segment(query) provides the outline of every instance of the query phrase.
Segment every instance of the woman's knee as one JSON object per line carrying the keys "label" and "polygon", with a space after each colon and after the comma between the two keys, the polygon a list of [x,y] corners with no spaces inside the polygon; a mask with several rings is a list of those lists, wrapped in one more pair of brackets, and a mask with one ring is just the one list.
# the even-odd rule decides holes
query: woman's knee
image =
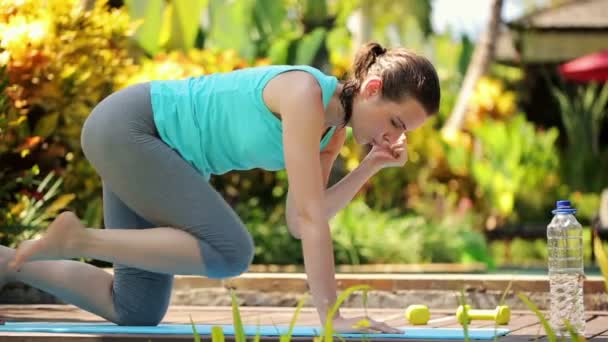
{"label": "woman's knee", "polygon": [[159,298],[157,299],[151,298],[145,303],[141,302],[133,303],[134,299],[124,298],[114,298],[115,320],[114,324],[125,326],[156,326],[161,322],[165,315],[168,307],[162,303],[157,302],[154,300],[162,300]]}
{"label": "woman's knee", "polygon": [[162,315],[157,312],[149,311],[142,311],[134,312],[123,310],[117,310],[116,313],[117,317],[114,323],[121,326],[157,326],[162,320],[164,316],[164,312]]}
{"label": "woman's knee", "polygon": [[251,239],[247,239],[247,240],[240,244],[240,248],[238,253],[229,257],[226,265],[227,273],[226,271],[228,277],[232,277],[237,276],[247,271],[253,260],[255,252],[253,241]]}
{"label": "woman's knee", "polygon": [[169,305],[173,279],[170,275],[154,273],[119,265],[115,265],[115,277],[112,289],[112,297],[115,314],[114,323],[119,325],[142,326],[156,326],[161,322],[165,315]]}
{"label": "woman's knee", "polygon": [[246,272],[254,258],[255,253],[255,249],[253,240],[248,233],[238,239],[234,239],[227,243],[219,244],[212,250],[207,249],[206,253],[203,245],[203,257],[205,265],[205,272],[207,277],[220,279],[225,278],[234,277]]}

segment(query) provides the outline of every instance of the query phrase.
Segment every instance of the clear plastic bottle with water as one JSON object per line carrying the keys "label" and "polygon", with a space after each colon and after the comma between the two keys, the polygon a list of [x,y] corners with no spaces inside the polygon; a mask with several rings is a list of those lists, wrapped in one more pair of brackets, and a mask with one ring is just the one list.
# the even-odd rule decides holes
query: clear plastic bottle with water
{"label": "clear plastic bottle with water", "polygon": [[583,288],[585,276],[584,269],[582,227],[575,217],[576,209],[572,207],[570,201],[561,200],[556,202],[556,209],[551,212],[555,215],[547,228],[548,248],[548,269],[550,285],[550,324],[558,335],[569,336],[564,320],[567,320],[577,333],[584,335],[585,325]]}

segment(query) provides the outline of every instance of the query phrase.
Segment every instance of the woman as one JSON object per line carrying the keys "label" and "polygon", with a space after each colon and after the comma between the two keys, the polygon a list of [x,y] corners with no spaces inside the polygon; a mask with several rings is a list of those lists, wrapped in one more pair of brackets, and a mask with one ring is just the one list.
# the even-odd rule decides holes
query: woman
{"label": "woman", "polygon": [[[314,68],[305,66],[266,66],[173,81],[155,81],[129,87],[112,94],[97,105],[83,126],[82,147],[85,155],[100,175],[103,183],[104,230],[85,228],[74,214],[66,212],[58,216],[42,238],[23,242],[16,250],[5,247],[1,248],[0,283],[10,280],[25,282],[119,325],[157,325],[167,311],[174,274],[199,275],[214,278],[236,277],[247,269],[254,255],[253,241],[240,219],[208,182],[210,175],[252,168],[271,170],[286,169],[288,175],[287,222],[291,234],[302,241],[305,266],[313,301],[322,322],[337,297],[332,243],[328,220],[347,204],[370,177],[384,167],[404,165],[407,159],[405,132],[416,129],[439,109],[440,91],[436,71],[426,59],[401,49],[386,49],[374,42],[363,47],[356,56],[352,78],[343,84]],[[326,187],[331,168],[345,139],[345,126],[351,126],[356,143],[373,145],[371,150],[358,167],[331,188]],[[361,317],[345,318],[338,313],[333,321],[334,328],[341,332],[358,331],[399,332],[386,324],[372,320],[368,328],[352,327]],[[110,274],[91,265],[66,259],[85,257],[114,263],[114,273]]]}

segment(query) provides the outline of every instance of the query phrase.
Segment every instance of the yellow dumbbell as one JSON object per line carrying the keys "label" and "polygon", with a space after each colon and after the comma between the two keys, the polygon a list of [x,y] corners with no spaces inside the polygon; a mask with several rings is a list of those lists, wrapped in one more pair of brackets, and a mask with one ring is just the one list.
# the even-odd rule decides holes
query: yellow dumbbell
{"label": "yellow dumbbell", "polygon": [[[491,320],[495,322],[500,325],[508,324],[510,317],[510,308],[507,306],[498,306],[493,310],[483,310],[473,309],[468,305],[466,305],[467,311],[468,321],[475,320]],[[464,318],[465,318],[463,305],[458,307],[456,314],[457,319],[461,324],[464,323]]]}
{"label": "yellow dumbbell", "polygon": [[423,305],[410,305],[406,310],[405,315],[406,319],[413,325],[424,325],[429,321],[430,317],[430,312],[427,306]]}

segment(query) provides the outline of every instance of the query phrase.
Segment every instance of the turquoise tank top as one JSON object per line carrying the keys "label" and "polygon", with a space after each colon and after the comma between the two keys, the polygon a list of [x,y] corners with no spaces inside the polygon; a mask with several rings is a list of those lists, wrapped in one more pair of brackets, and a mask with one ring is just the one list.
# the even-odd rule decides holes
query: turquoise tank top
{"label": "turquoise tank top", "polygon": [[[179,80],[157,80],[151,82],[150,91],[155,123],[161,139],[178,153],[208,180],[212,174],[219,175],[234,170],[246,170],[256,168],[272,171],[284,169],[285,165],[283,153],[282,122],[265,106],[262,93],[265,86],[273,77],[285,71],[298,70],[309,72],[317,79],[322,90],[323,104],[325,109],[336,88],[338,81],[335,77],[327,75],[315,68],[308,66],[273,65],[241,69],[225,73],[220,73],[187,78]],[[320,141],[320,151],[326,146],[335,130],[333,126]]]}

